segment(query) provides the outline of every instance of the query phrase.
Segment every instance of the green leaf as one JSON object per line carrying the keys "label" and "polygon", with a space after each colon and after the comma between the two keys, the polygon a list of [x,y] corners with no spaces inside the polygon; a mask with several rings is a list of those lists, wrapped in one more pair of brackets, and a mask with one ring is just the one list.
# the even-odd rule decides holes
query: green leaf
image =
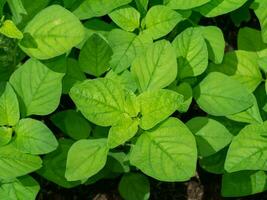
{"label": "green leaf", "polygon": [[256,89],[263,79],[259,68],[258,61],[258,57],[256,53],[252,52],[243,51],[239,50],[240,51],[236,51],[228,52],[224,57],[223,63],[218,65],[212,64],[209,67],[209,71],[217,71],[225,74],[240,82],[243,85],[251,92],[252,92]]}
{"label": "green leaf", "polygon": [[62,88],[62,79],[64,74],[53,71],[37,60],[33,59],[30,59],[25,63],[13,73],[10,79],[10,83],[14,88],[19,98],[20,107],[22,116],[28,116],[33,114],[38,115],[46,115],[52,113],[57,107],[59,105]]}
{"label": "green leaf", "polygon": [[37,170],[37,169],[41,168],[42,164],[42,160],[37,156],[32,155],[23,153],[16,148],[12,142],[11,144],[1,147],[0,148],[0,179],[7,179],[14,178],[20,176],[22,176]]}
{"label": "green leaf", "polygon": [[211,1],[196,9],[198,11],[203,15],[206,17],[214,17],[228,13],[237,9],[243,5],[248,1],[246,0],[234,0],[236,1],[230,0],[209,0]]}
{"label": "green leaf", "polygon": [[40,187],[37,181],[35,180],[30,176],[23,176],[25,177],[21,177],[12,181],[8,181],[3,183],[0,182],[0,199],[11,200],[35,200],[40,189]]}
{"label": "green leaf", "polygon": [[139,173],[127,173],[129,174],[125,174],[121,179],[119,185],[119,191],[121,196],[126,200],[148,200],[150,196],[150,185],[149,181],[147,177]]}
{"label": "green leaf", "polygon": [[113,1],[107,0],[84,0],[80,5],[73,13],[80,19],[88,19],[90,18],[103,16],[110,13],[113,10],[119,7],[127,4],[131,2],[133,0],[111,0]]}
{"label": "green leaf", "polygon": [[193,91],[190,85],[191,84],[185,83],[187,82],[183,82],[175,88],[173,90],[179,93],[179,94],[183,95],[183,97],[184,101],[180,104],[179,103],[178,108],[177,110],[182,113],[186,113],[188,110],[192,102],[193,96]]}
{"label": "green leaf", "polygon": [[99,77],[109,69],[109,63],[111,59],[112,54],[112,50],[111,48],[105,39],[101,36],[97,34],[93,34],[86,42],[82,48],[79,57],[79,64],[82,70],[87,73],[94,76]]}
{"label": "green leaf", "polygon": [[50,119],[51,119],[55,126],[57,126],[62,132],[66,134],[72,138],[76,140],[83,139],[85,139],[89,137],[91,130],[92,129],[90,124],[80,113],[73,110],[67,110],[65,111],[59,112],[52,115]]}
{"label": "green leaf", "polygon": [[261,30],[262,38],[265,43],[267,43],[267,11],[266,13],[267,6],[267,2],[265,1],[259,0],[255,0],[252,5],[252,9],[253,8],[256,15],[259,21],[261,26]]}
{"label": "green leaf", "polygon": [[33,119],[27,118],[28,119],[23,119],[19,121],[15,128],[16,137],[14,141],[15,147],[21,151],[21,152],[28,153],[35,155],[41,154],[45,154],[49,153],[53,151],[57,148],[58,144],[57,140],[53,134],[47,126],[41,122]]}
{"label": "green leaf", "polygon": [[19,121],[20,114],[19,109],[19,104],[17,98],[17,97],[13,89],[9,83],[1,82],[0,83],[0,126],[4,125],[13,126]]}
{"label": "green leaf", "polygon": [[239,172],[233,173],[228,174],[228,173],[224,174],[222,180],[222,188],[221,190],[222,196],[227,197],[237,197],[246,196],[258,193],[263,192],[267,189],[267,176],[265,172],[263,171],[243,171]]}
{"label": "green leaf", "polygon": [[157,5],[150,8],[146,15],[144,23],[146,28],[145,32],[147,32],[151,35],[154,40],[158,39],[166,35],[171,32],[178,23],[183,19],[181,15],[177,12],[165,6],[161,5]]}
{"label": "green leaf", "polygon": [[173,91],[164,89],[160,89],[162,90],[148,91],[143,93],[137,98],[140,105],[141,115],[140,123],[140,127],[145,130],[147,130],[154,127],[154,126],[168,118],[171,114],[175,112],[180,105],[181,105],[183,101],[183,96]]}
{"label": "green leaf", "polygon": [[217,116],[224,116],[238,113],[247,109],[253,105],[253,97],[243,85],[237,81],[230,77],[218,72],[212,72],[207,75],[202,81],[194,90],[194,98],[196,99],[197,103],[200,107],[203,110],[209,114]]}
{"label": "green leaf", "polygon": [[196,168],[197,152],[195,140],[192,134],[186,126],[179,120],[175,118],[169,118],[157,127],[149,131],[144,132],[138,139],[135,145],[131,148],[130,159],[131,164],[137,167],[144,173],[158,180],[163,181],[167,181],[171,182],[178,181],[185,181],[190,179],[194,175]]}
{"label": "green leaf", "polygon": [[210,118],[204,117],[195,117],[188,121],[186,124],[193,134],[195,135],[198,148],[198,151],[199,155],[205,157],[210,156],[216,153],[222,149],[226,146],[231,142],[233,136],[226,128],[226,127],[217,121]]}
{"label": "green leaf", "polygon": [[188,77],[197,76],[203,73],[207,67],[208,65],[208,51],[206,43],[204,37],[203,38],[201,29],[197,28],[188,28],[176,37],[172,43],[173,46],[175,50],[177,58],[178,58],[178,64],[179,70],[178,75],[180,78],[184,78]]}
{"label": "green leaf", "polygon": [[70,94],[71,98],[75,103],[77,107],[88,120],[98,125],[103,126],[110,126],[115,124],[121,119],[128,116],[131,117],[136,117],[139,112],[139,108],[137,108],[132,101],[134,97],[134,93],[128,92],[116,82],[106,78],[100,78],[93,80],[87,80],[79,84],[77,84],[71,89]]}
{"label": "green leaf", "polygon": [[113,29],[109,34],[108,39],[112,48],[113,52],[112,59],[111,58],[110,64],[111,68],[117,73],[119,73],[130,67],[130,66],[135,58],[145,53],[147,48],[153,43],[151,36],[148,34],[141,33],[140,35],[136,35],[133,33],[129,33],[129,32],[118,29]]}
{"label": "green leaf", "polygon": [[13,132],[12,128],[5,127],[1,127],[0,125],[0,147],[5,145],[9,143],[10,142],[12,138],[12,134]]}
{"label": "green leaf", "polygon": [[150,47],[147,50],[142,56],[137,57],[134,61],[132,65],[131,70],[133,74],[136,78],[138,85],[140,91],[156,90],[167,87],[171,83],[176,79],[177,73],[177,65],[175,53],[173,48],[169,42],[165,40],[162,40],[155,43]]}
{"label": "green leaf", "polygon": [[105,164],[107,159],[108,151],[107,143],[106,139],[96,139],[92,140],[80,140],[77,142],[73,144],[68,153],[65,177],[66,177],[68,181],[73,181],[86,179],[94,175],[98,172],[103,168]]}
{"label": "green leaf", "polygon": [[143,16],[146,14],[149,2],[149,0],[135,0],[136,5],[138,9],[142,15]]}
{"label": "green leaf", "polygon": [[109,16],[112,20],[114,22],[121,28],[127,31],[133,31],[138,28],[139,28],[140,24],[140,13],[134,8],[130,6],[124,6],[126,7],[121,7],[115,10],[109,14]]}
{"label": "green leaf", "polygon": [[122,144],[123,144],[129,140],[137,133],[138,129],[139,122],[138,119],[132,119],[128,117],[127,117],[118,122],[117,124],[113,125],[109,131],[108,138],[108,144],[109,148],[114,148]]}
{"label": "green leaf", "polygon": [[73,47],[80,43],[84,37],[84,28],[78,19],[69,11],[62,7],[58,5],[53,5],[44,9],[40,12],[29,22],[23,32],[31,35],[33,39],[37,44],[37,48],[27,48],[21,44],[20,46],[22,50],[30,56],[39,59],[47,59],[55,57],[63,54],[69,51]]}
{"label": "green leaf", "polygon": [[239,133],[233,140],[229,148],[227,155],[225,164],[225,168],[227,172],[235,172],[243,170],[267,170],[267,165],[266,161],[267,153],[267,140],[266,136],[267,128],[267,121],[262,124],[257,124],[249,125],[242,129]]}
{"label": "green leaf", "polygon": [[0,28],[0,33],[10,38],[21,39],[23,38],[23,34],[22,33],[16,26],[12,20],[6,20],[6,22],[5,20]]}
{"label": "green leaf", "polygon": [[211,0],[164,0],[164,4],[173,9],[178,10],[176,9],[187,10],[193,8],[198,7],[204,4],[205,4]]}

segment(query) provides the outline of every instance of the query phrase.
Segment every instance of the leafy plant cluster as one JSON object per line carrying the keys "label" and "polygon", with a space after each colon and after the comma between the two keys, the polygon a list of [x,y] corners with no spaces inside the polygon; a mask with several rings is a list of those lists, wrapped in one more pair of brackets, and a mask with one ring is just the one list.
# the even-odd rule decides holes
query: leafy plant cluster
{"label": "leafy plant cluster", "polygon": [[[46,0],[0,0],[1,20],[0,39],[0,199],[23,200],[35,199],[40,187],[37,181],[28,174],[35,172],[40,176],[65,188],[71,188],[81,184],[90,185],[101,179],[122,177],[118,186],[121,196],[127,200],[149,199],[149,177],[162,181],[171,182],[187,181],[196,174],[197,161],[201,168],[211,173],[222,175],[221,194],[226,197],[244,196],[262,192],[267,189],[267,104],[265,77],[267,70],[267,1],[261,0],[119,0],[64,0],[60,1]],[[243,27],[238,29],[237,46],[225,42],[222,30],[215,25],[201,26],[201,20],[205,19],[216,22],[216,17],[227,14],[238,28],[241,23],[249,21],[254,12],[257,17],[261,28]],[[231,48],[225,52],[226,45]]]}

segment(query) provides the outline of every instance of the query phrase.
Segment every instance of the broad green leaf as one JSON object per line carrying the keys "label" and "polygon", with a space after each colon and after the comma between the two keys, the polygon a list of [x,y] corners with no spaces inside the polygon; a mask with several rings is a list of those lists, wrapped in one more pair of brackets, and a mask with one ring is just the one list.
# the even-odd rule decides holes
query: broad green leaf
{"label": "broad green leaf", "polygon": [[0,26],[0,33],[10,38],[21,39],[23,38],[23,34],[16,26],[12,20],[7,20],[3,22],[2,26]]}
{"label": "broad green leaf", "polygon": [[53,151],[57,148],[58,144],[57,140],[53,134],[47,126],[41,122],[33,119],[27,118],[28,119],[23,119],[19,121],[15,128],[16,137],[14,141],[14,144],[21,152],[28,153],[35,155],[41,154],[45,154],[49,153]]}
{"label": "broad green leaf", "polygon": [[151,36],[148,34],[142,33],[139,35],[118,29],[113,29],[109,34],[108,39],[112,48],[113,52],[112,58],[110,62],[110,65],[113,70],[117,73],[119,73],[130,67],[130,66],[135,58],[145,53],[147,48],[153,43]]}
{"label": "broad green leaf", "polygon": [[55,57],[63,54],[69,51],[73,47],[80,43],[84,36],[84,28],[78,19],[69,11],[62,7],[58,5],[53,5],[44,9],[40,12],[29,22],[24,30],[24,33],[30,34],[32,38],[38,46],[36,48],[26,47],[21,42],[20,46],[22,50],[30,56],[39,59],[47,59]]}
{"label": "broad green leaf", "polygon": [[119,192],[123,199],[128,200],[148,200],[150,196],[150,185],[149,181],[147,177],[139,173],[127,173],[129,174],[125,174],[121,179],[119,183]]}
{"label": "broad green leaf", "polygon": [[180,78],[184,78],[188,77],[197,76],[203,73],[207,67],[208,65],[208,51],[205,39],[202,35],[202,33],[201,29],[197,28],[188,28],[176,37],[172,43],[173,46],[175,50],[177,58],[178,58],[178,64],[179,70],[178,75]]}
{"label": "broad green leaf", "polygon": [[40,187],[37,181],[35,180],[30,176],[24,176],[22,177],[21,177],[12,181],[9,181],[1,183],[1,180],[0,183],[0,199],[9,200],[35,200],[40,189]]}
{"label": "broad green leaf", "polygon": [[237,81],[230,77],[221,73],[217,72],[212,72],[207,75],[194,90],[194,98],[196,99],[197,103],[200,107],[203,110],[209,114],[216,116],[223,116],[230,115],[238,113],[247,109],[253,105],[253,97],[243,85]]}
{"label": "broad green leaf", "polygon": [[19,121],[20,114],[19,109],[19,104],[17,98],[17,97],[13,89],[9,83],[1,82],[0,83],[0,126],[4,125],[13,126]]}
{"label": "broad green leaf", "polygon": [[76,140],[83,139],[85,139],[89,137],[91,130],[92,129],[90,124],[80,113],[73,110],[68,110],[60,112],[53,114],[50,119],[54,124],[56,126],[64,133]]}
{"label": "broad green leaf", "polygon": [[140,123],[140,127],[145,130],[147,130],[154,127],[154,126],[168,118],[171,114],[175,112],[180,105],[182,104],[183,100],[183,96],[173,91],[164,89],[159,90],[149,91],[143,93],[139,96],[137,98],[140,105],[141,116]]}
{"label": "broad green leaf", "polygon": [[134,94],[129,91],[128,92],[121,86],[118,83],[107,78],[98,78],[100,79],[88,80],[76,85],[70,90],[70,95],[77,107],[88,120],[100,126],[110,126],[115,124],[121,119],[128,116],[131,117],[136,117],[139,112],[139,109],[135,103],[133,102],[135,97]]}
{"label": "broad green leaf", "polygon": [[212,0],[164,0],[164,4],[173,9],[178,10],[176,9],[183,10],[187,10],[193,8],[198,7],[209,2],[210,1]]}
{"label": "broad green leaf", "polygon": [[66,177],[68,181],[73,181],[86,179],[94,175],[98,172],[103,168],[105,164],[107,159],[108,151],[107,143],[106,139],[94,139],[90,140],[80,140],[77,142],[73,144],[68,153],[65,177]]}
{"label": "broad green leaf", "polygon": [[84,0],[76,10],[74,10],[74,14],[81,19],[88,19],[90,18],[103,16],[110,13],[113,10],[121,6],[126,5],[132,1],[133,0],[111,0],[113,1],[107,0]]}
{"label": "broad green leaf", "polygon": [[93,34],[86,42],[82,48],[79,57],[79,64],[81,68],[84,72],[97,77],[101,76],[101,75],[107,71],[109,67],[109,63],[111,59],[112,54],[112,50],[110,46],[105,39],[101,36],[97,34]]}
{"label": "broad green leaf", "polygon": [[201,26],[200,29],[204,38],[208,49],[209,59],[216,64],[220,64],[223,60],[225,48],[225,42],[224,37],[222,31],[218,27],[214,26],[205,26],[207,27]]}
{"label": "broad green leaf", "polygon": [[137,57],[134,61],[132,65],[131,70],[137,81],[138,87],[140,91],[155,90],[167,87],[171,83],[176,79],[177,73],[177,64],[176,59],[175,52],[173,48],[169,42],[165,40],[162,40],[155,43],[150,47],[147,50],[142,56]]}
{"label": "broad green leaf", "polygon": [[1,127],[0,125],[0,147],[5,145],[9,143],[10,142],[12,138],[12,134],[13,132],[12,128],[5,127]]}
{"label": "broad green leaf", "polygon": [[243,170],[267,170],[267,165],[266,161],[267,153],[267,140],[266,136],[267,128],[267,121],[262,124],[257,124],[249,125],[244,128],[240,132],[233,140],[229,148],[227,155],[225,164],[225,168],[227,172],[235,172]]}
{"label": "broad green leaf", "polygon": [[129,140],[137,133],[138,129],[139,122],[138,119],[132,119],[128,117],[121,120],[116,124],[111,127],[109,131],[108,138],[108,144],[109,148],[114,148],[118,146],[123,144]]}
{"label": "broad green leaf", "polygon": [[154,40],[158,39],[166,35],[171,32],[178,23],[183,20],[182,16],[177,12],[165,6],[161,5],[157,5],[150,8],[146,15],[144,23],[145,23],[145,28],[146,28],[145,32],[147,32],[151,35]]}
{"label": "broad green leaf", "polygon": [[258,57],[256,53],[252,52],[243,51],[239,50],[240,51],[235,51],[229,52],[226,54],[222,63],[218,65],[212,64],[209,67],[209,71],[217,71],[225,74],[240,82],[243,85],[251,92],[253,92],[261,82],[263,80],[262,77],[259,67],[258,62]]}
{"label": "broad green leaf", "polygon": [[59,105],[62,88],[62,79],[64,74],[53,71],[43,64],[37,60],[33,59],[30,59],[25,63],[13,73],[10,79],[11,84],[15,90],[19,98],[20,108],[22,116],[28,116],[33,114],[38,115],[46,115],[52,113],[57,107]]}
{"label": "broad green leaf", "polygon": [[11,144],[1,147],[0,148],[0,179],[7,179],[14,178],[20,176],[22,176],[37,170],[37,169],[41,168],[42,164],[42,161],[40,157],[28,154],[23,153],[20,151],[11,143]]}
{"label": "broad green leaf", "polygon": [[121,28],[127,31],[133,31],[138,28],[139,28],[140,24],[140,13],[134,8],[130,6],[124,6],[126,7],[121,7],[115,10],[109,14],[109,16],[112,20],[114,22]]}
{"label": "broad green leaf", "polygon": [[217,121],[210,118],[204,117],[195,117],[187,122],[186,124],[193,134],[195,135],[198,148],[198,151],[199,155],[205,157],[210,156],[216,153],[222,149],[226,146],[231,142],[233,136],[226,128],[226,127]]}
{"label": "broad green leaf", "polygon": [[175,88],[174,87],[174,91],[178,92],[179,94],[183,95],[183,100],[184,98],[183,102],[179,105],[178,104],[178,108],[177,110],[182,113],[183,113],[187,112],[192,102],[193,96],[193,91],[190,85],[191,84],[185,83],[187,82],[183,82]]}
{"label": "broad green leaf", "polygon": [[194,174],[196,169],[197,152],[196,143],[194,138],[192,134],[186,126],[179,120],[175,118],[170,118],[161,124],[153,129],[149,131],[144,132],[138,139],[135,145],[132,147],[130,155],[130,163],[140,169],[143,173],[156,179],[162,181],[169,181],[169,182],[189,180]]}
{"label": "broad green leaf", "polygon": [[252,5],[252,7],[254,10],[257,17],[259,21],[261,26],[261,30],[262,38],[265,43],[267,43],[267,11],[266,13],[267,5],[267,1],[257,0],[255,0]]}
{"label": "broad green leaf", "polygon": [[76,186],[80,184],[79,180],[74,182],[68,181],[65,177],[66,165],[68,152],[71,146],[74,142],[72,140],[66,139],[59,139],[59,145],[56,151],[53,152],[43,157],[43,167],[39,170],[36,172],[40,175],[46,179],[55,183],[65,188],[71,188]]}
{"label": "broad green leaf", "polygon": [[198,11],[203,15],[206,17],[214,17],[228,13],[237,9],[243,5],[248,1],[246,0],[234,0],[236,1],[230,0],[211,0],[208,3],[203,5],[196,9]]}
{"label": "broad green leaf", "polygon": [[263,171],[240,171],[242,172],[228,173],[224,174],[222,180],[222,188],[221,190],[222,196],[227,197],[237,197],[246,196],[266,191],[267,189],[267,176],[265,172]]}

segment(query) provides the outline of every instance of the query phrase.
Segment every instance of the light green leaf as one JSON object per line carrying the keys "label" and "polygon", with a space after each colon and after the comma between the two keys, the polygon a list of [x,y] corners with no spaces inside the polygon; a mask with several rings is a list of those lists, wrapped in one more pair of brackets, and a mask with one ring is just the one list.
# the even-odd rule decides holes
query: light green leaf
{"label": "light green leaf", "polygon": [[37,48],[25,47],[22,42],[20,45],[21,49],[30,56],[39,59],[47,59],[55,57],[63,54],[69,51],[73,47],[79,44],[83,40],[84,36],[84,28],[78,19],[69,11],[62,7],[58,5],[53,5],[44,9],[35,16],[27,25],[24,30],[24,33],[30,34],[30,35],[37,45]]}
{"label": "light green leaf", "polygon": [[262,77],[259,67],[258,62],[258,57],[256,53],[252,52],[243,51],[239,50],[240,51],[234,51],[226,53],[224,58],[223,63],[218,65],[212,64],[209,67],[209,71],[217,71],[225,74],[240,82],[243,85],[251,92],[253,92],[261,82],[263,80]]}
{"label": "light green leaf", "polygon": [[178,75],[180,78],[184,78],[188,77],[197,76],[203,73],[207,67],[208,65],[208,51],[206,43],[204,37],[203,38],[201,29],[197,28],[188,28],[176,37],[172,43],[173,46],[175,50],[177,58],[178,58],[178,64],[179,70]]}
{"label": "light green leaf", "polygon": [[144,132],[138,139],[135,145],[131,148],[130,159],[131,164],[137,167],[144,173],[158,180],[163,181],[169,181],[169,182],[189,180],[194,174],[196,169],[197,152],[195,140],[192,134],[186,126],[179,120],[175,118],[169,118],[157,127],[149,131]]}
{"label": "light green leaf", "polygon": [[126,200],[148,200],[150,196],[150,185],[149,181],[147,177],[139,173],[127,173],[129,174],[125,174],[121,179],[119,185],[119,192],[122,197]]}
{"label": "light green leaf", "polygon": [[109,131],[108,138],[108,144],[109,148],[114,148],[118,146],[123,144],[129,140],[136,134],[138,130],[139,120],[137,119],[132,119],[128,117],[123,119],[116,124],[111,127]]}
{"label": "light green leaf", "polygon": [[94,139],[90,140],[80,140],[77,142],[73,144],[68,153],[65,177],[66,177],[68,181],[73,181],[86,179],[94,175],[98,172],[103,168],[105,164],[107,159],[108,151],[107,143],[106,139]]}
{"label": "light green leaf", "polygon": [[228,173],[224,174],[222,180],[222,188],[221,190],[222,196],[227,197],[237,197],[246,196],[258,193],[263,192],[267,189],[267,176],[265,172],[263,171],[243,171],[239,172],[233,173],[228,174]]}
{"label": "light green leaf", "polygon": [[196,99],[197,103],[200,107],[203,110],[209,114],[217,116],[223,116],[230,115],[238,113],[247,109],[253,105],[253,97],[243,85],[237,81],[230,77],[218,72],[212,72],[207,75],[194,90],[194,98]]}
{"label": "light green leaf", "polygon": [[37,181],[35,180],[30,176],[23,176],[25,177],[21,177],[12,181],[8,181],[3,183],[0,182],[0,199],[9,200],[35,200],[40,189],[40,187]]}
{"label": "light green leaf", "polygon": [[198,11],[203,15],[206,17],[214,17],[228,13],[237,9],[247,2],[247,0],[211,0],[211,1],[196,9]]}
{"label": "light green leaf", "polygon": [[16,137],[14,141],[14,144],[21,152],[28,153],[35,155],[41,154],[45,154],[49,153],[53,151],[57,148],[58,144],[57,140],[53,134],[46,125],[39,121],[33,119],[27,118],[28,119],[23,119],[19,121],[15,128]]}
{"label": "light green leaf", "polygon": [[10,142],[12,138],[12,134],[13,132],[12,128],[4,127],[0,127],[0,147],[5,145],[9,143]]}
{"label": "light green leaf", "polygon": [[0,148],[0,179],[7,179],[14,178],[20,176],[22,176],[32,172],[38,169],[42,166],[42,161],[40,157],[28,154],[23,153],[20,151],[11,143],[11,144],[1,147]]}
{"label": "light green leaf", "polygon": [[161,5],[157,5],[150,8],[146,15],[144,23],[146,28],[145,32],[147,32],[151,35],[154,40],[158,39],[166,35],[171,32],[178,23],[183,19],[181,15],[177,12],[165,6]]}
{"label": "light green leaf", "polygon": [[160,89],[162,90],[148,91],[143,93],[139,96],[137,98],[140,105],[141,115],[140,123],[140,127],[145,130],[147,130],[154,127],[154,126],[168,118],[171,114],[175,112],[180,105],[182,104],[183,100],[183,96],[173,91],[164,89]]}
{"label": "light green leaf", "polygon": [[177,73],[177,65],[175,53],[173,48],[169,42],[165,40],[162,40],[155,43],[150,47],[148,49],[145,54],[136,58],[133,63],[131,69],[132,73],[136,78],[138,85],[140,91],[155,90],[167,87],[171,83],[176,79]]}
{"label": "light green leaf", "polygon": [[107,0],[84,0],[80,5],[73,13],[80,19],[88,19],[90,18],[103,16],[110,13],[113,10],[119,7],[127,4],[131,2],[133,0],[111,0],[113,1]]}
{"label": "light green leaf", "polygon": [[1,82],[0,83],[0,126],[4,125],[13,126],[19,121],[20,114],[19,109],[19,104],[17,98],[17,97],[13,89],[9,83]]}
{"label": "light green leaf", "polygon": [[252,9],[253,8],[256,15],[259,21],[261,26],[261,30],[262,38],[265,43],[267,43],[267,11],[266,13],[267,5],[267,1],[259,0],[255,0],[252,5]]}
{"label": "light green leaf", "polygon": [[16,26],[13,22],[14,21],[8,20],[6,20],[6,22],[5,20],[0,28],[0,33],[10,38],[21,39],[23,38],[23,34]]}
{"label": "light green leaf", "polygon": [[13,73],[10,79],[10,83],[14,88],[19,98],[20,107],[22,116],[28,116],[33,114],[38,115],[46,115],[52,113],[57,107],[59,105],[62,88],[62,79],[64,74],[53,71],[43,64],[37,60],[33,59],[30,59],[25,63]]}
{"label": "light green leaf", "polygon": [[267,121],[262,124],[257,124],[249,125],[242,129],[239,133],[233,140],[229,148],[226,159],[225,166],[225,170],[229,172],[234,172],[244,170],[263,170],[267,171],[267,164],[266,160],[267,154],[267,140],[266,136],[267,128]]}
{"label": "light green leaf", "polygon": [[130,6],[124,6],[126,7],[121,7],[115,10],[109,14],[109,16],[112,20],[114,22],[121,28],[127,31],[133,31],[138,28],[139,28],[140,24],[140,13],[134,8]]}
{"label": "light green leaf", "polygon": [[79,64],[82,70],[87,73],[91,75],[98,77],[100,76],[107,71],[109,67],[109,63],[111,59],[112,54],[112,50],[111,48],[105,39],[101,36],[97,34],[93,34],[86,42],[82,48],[79,57]]}
{"label": "light green leaf", "polygon": [[193,8],[198,7],[204,4],[205,4],[211,0],[164,0],[164,4],[173,9],[178,10],[178,9],[181,10],[187,10]]}
{"label": "light green leaf", "polygon": [[232,139],[233,135],[226,129],[224,125],[223,125],[217,121],[210,118],[204,117],[195,117],[187,122],[186,124],[193,134],[195,135],[198,148],[198,151],[199,155],[205,157],[210,156],[216,153],[222,149],[230,143]]}
{"label": "light green leaf", "polygon": [[130,67],[130,66],[135,58],[145,53],[147,48],[153,43],[151,36],[148,34],[141,33],[140,35],[136,35],[133,33],[129,33],[129,32],[118,29],[113,29],[109,34],[108,39],[112,48],[113,52],[112,59],[110,63],[111,68],[117,73],[119,73]]}

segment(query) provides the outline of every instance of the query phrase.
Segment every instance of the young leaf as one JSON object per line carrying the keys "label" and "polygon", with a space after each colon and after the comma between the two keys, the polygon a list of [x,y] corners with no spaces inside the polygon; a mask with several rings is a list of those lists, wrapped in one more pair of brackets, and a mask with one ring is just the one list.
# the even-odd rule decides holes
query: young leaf
{"label": "young leaf", "polygon": [[177,12],[165,6],[161,5],[157,5],[150,8],[146,15],[144,23],[146,28],[145,32],[147,32],[151,35],[154,40],[158,39],[166,35],[171,32],[174,27],[183,19],[181,15]]}
{"label": "young leaf", "polygon": [[10,38],[21,39],[23,38],[23,34],[16,26],[13,21],[9,20],[5,20],[0,28],[0,33]]}
{"label": "young leaf", "polygon": [[35,155],[41,154],[45,154],[49,153],[53,151],[57,148],[58,144],[57,140],[53,134],[46,125],[39,121],[33,119],[27,118],[28,119],[23,119],[19,121],[15,128],[16,137],[14,141],[14,144],[21,152],[28,153]]}
{"label": "young leaf", "polygon": [[69,51],[73,47],[80,43],[84,37],[84,28],[78,19],[69,11],[62,7],[58,5],[53,5],[44,9],[35,16],[27,25],[24,30],[24,33],[27,33],[31,35],[32,39],[36,42],[37,46],[36,48],[27,48],[21,43],[20,48],[26,53],[30,56],[39,59],[47,59],[55,57],[63,54]]}
{"label": "young leaf", "polygon": [[119,191],[122,197],[126,200],[148,200],[150,195],[150,185],[149,181],[147,177],[139,173],[127,173],[129,174],[125,174],[121,179],[119,185]]}
{"label": "young leaf", "polygon": [[86,42],[82,48],[79,57],[79,64],[81,68],[84,72],[97,77],[101,76],[104,73],[109,69],[109,63],[111,59],[112,54],[112,50],[111,48],[105,39],[101,36],[97,34],[93,34]]}
{"label": "young leaf", "polygon": [[106,162],[109,149],[108,148],[106,139],[95,139],[93,140],[80,140],[77,142],[73,144],[68,153],[65,177],[66,177],[68,181],[73,181],[86,179],[94,175],[101,170],[104,166]]}
{"label": "young leaf", "polygon": [[178,10],[176,9],[183,10],[187,10],[193,8],[198,7],[202,5],[207,3],[208,2],[212,0],[164,0],[164,4],[173,9]]}
{"label": "young leaf", "polygon": [[177,71],[177,65],[175,53],[173,48],[169,42],[165,40],[162,40],[155,43],[147,49],[146,53],[141,56],[137,57],[134,61],[132,65],[131,70],[133,74],[136,78],[138,85],[140,91],[155,90],[161,89],[166,87],[176,79]]}
{"label": "young leaf", "polygon": [[121,7],[115,10],[109,14],[109,17],[121,28],[127,31],[133,31],[138,28],[139,28],[140,24],[140,13],[134,8],[130,6],[124,6],[126,7]]}
{"label": "young leaf", "polygon": [[180,78],[184,78],[188,77],[197,76],[203,73],[207,67],[208,65],[208,51],[201,29],[197,28],[188,28],[176,37],[172,43],[176,53],[176,57],[178,58],[178,64],[179,70],[178,75]]}
{"label": "young leaf", "polygon": [[196,167],[197,153],[196,145],[195,140],[192,134],[189,130],[180,120],[173,118],[169,118],[158,126],[153,129],[149,131],[144,132],[138,139],[135,145],[131,148],[130,159],[131,164],[137,167],[144,173],[158,180],[163,181],[167,181],[171,182],[178,181],[184,181],[190,179],[194,175]]}
{"label": "young leaf", "polygon": [[64,74],[53,71],[43,64],[37,60],[33,59],[29,59],[29,60],[13,73],[10,79],[10,83],[14,88],[19,98],[20,107],[22,116],[28,116],[33,114],[38,115],[46,115],[52,113],[57,107],[59,103],[62,89],[62,79]]}
{"label": "young leaf", "polygon": [[0,125],[0,147],[5,145],[9,143],[10,142],[12,138],[12,134],[13,132],[12,128],[2,127]]}
{"label": "young leaf", "polygon": [[196,99],[197,103],[200,107],[203,110],[209,114],[217,116],[224,116],[238,113],[247,109],[253,105],[253,97],[243,85],[237,81],[230,77],[218,72],[212,72],[207,75],[202,81],[194,90],[194,98]]}

